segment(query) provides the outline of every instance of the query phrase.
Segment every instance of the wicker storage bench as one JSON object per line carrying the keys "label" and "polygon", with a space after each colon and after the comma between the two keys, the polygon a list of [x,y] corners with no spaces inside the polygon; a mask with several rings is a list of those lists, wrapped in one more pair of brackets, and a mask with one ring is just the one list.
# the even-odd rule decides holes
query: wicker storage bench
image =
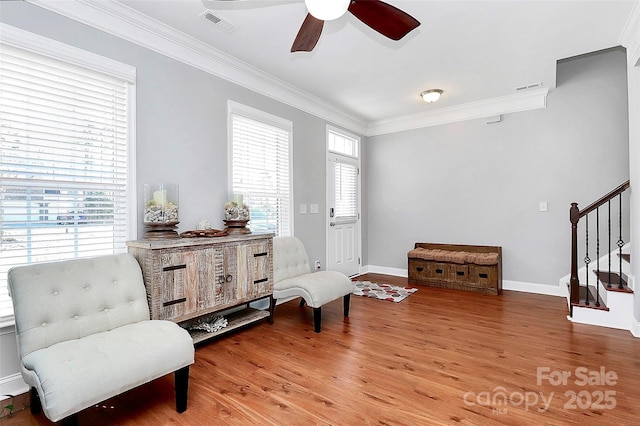
{"label": "wicker storage bench", "polygon": [[502,271],[501,246],[485,246],[421,243],[416,243],[414,249],[408,252],[408,278],[410,284],[419,284],[433,287],[446,288],[498,295],[502,289]]}

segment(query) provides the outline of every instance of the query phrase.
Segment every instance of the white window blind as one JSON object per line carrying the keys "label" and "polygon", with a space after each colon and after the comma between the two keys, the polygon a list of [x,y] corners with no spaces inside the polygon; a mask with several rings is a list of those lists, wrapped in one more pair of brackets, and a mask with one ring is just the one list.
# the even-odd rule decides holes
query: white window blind
{"label": "white window blind", "polygon": [[249,207],[251,216],[249,226],[253,232],[272,232],[279,236],[291,235],[291,210],[290,153],[291,125],[288,121],[280,125],[275,125],[237,113],[231,110],[232,141],[232,193],[243,195],[243,201]]}
{"label": "white window blind", "polygon": [[12,307],[7,290],[7,271],[13,266],[126,251],[127,229],[127,173],[128,169],[127,102],[130,84],[123,79],[5,44],[0,44],[0,172],[0,318],[12,317]]}
{"label": "white window blind", "polygon": [[357,215],[357,188],[358,168],[352,164],[341,162],[338,160],[335,165],[334,172],[335,183],[335,215],[336,219],[341,218],[355,218]]}

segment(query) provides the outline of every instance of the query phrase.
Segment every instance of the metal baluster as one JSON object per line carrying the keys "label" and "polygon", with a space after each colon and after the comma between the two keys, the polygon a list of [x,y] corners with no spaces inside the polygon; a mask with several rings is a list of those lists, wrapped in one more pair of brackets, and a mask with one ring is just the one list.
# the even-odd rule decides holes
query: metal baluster
{"label": "metal baluster", "polygon": [[588,274],[590,260],[589,255],[589,217],[588,213],[585,217],[586,223],[586,233],[585,231],[586,236],[585,241],[586,245],[585,250],[585,255],[584,262],[586,266],[586,272],[587,270],[586,279],[586,292],[585,305],[590,305],[589,294],[590,294],[589,287],[589,272]]}
{"label": "metal baluster", "polygon": [[624,246],[624,242],[622,238],[622,192],[619,195],[619,239],[617,242],[619,249],[619,281],[618,288],[623,290],[622,277],[622,247]]}
{"label": "metal baluster", "polygon": [[611,289],[611,202],[609,199],[608,204],[608,239],[609,243],[608,250],[608,276],[607,287]]}
{"label": "metal baluster", "polygon": [[[596,272],[597,276],[596,289],[596,304],[595,302],[596,308],[600,306],[599,294],[600,282],[600,276],[599,261],[600,255],[599,220],[599,206],[596,210],[596,236],[597,234],[596,241],[597,244],[596,249],[596,256],[597,268]],[[588,275],[588,270],[587,273]]]}

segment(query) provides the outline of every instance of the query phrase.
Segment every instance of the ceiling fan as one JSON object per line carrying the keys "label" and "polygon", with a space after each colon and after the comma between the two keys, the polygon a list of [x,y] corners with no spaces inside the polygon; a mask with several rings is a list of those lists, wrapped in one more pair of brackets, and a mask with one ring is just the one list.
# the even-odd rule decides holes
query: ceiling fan
{"label": "ceiling fan", "polygon": [[[291,48],[291,52],[305,51],[309,52],[313,50],[319,40],[325,21],[339,18],[348,11],[368,26],[383,35],[393,40],[400,40],[411,31],[419,26],[420,22],[405,12],[391,5],[380,0],[304,0],[308,13],[300,28]],[[264,6],[269,1],[235,0],[201,0],[206,7],[214,7],[223,3],[245,3],[252,2]],[[302,0],[276,0],[272,3],[280,3]]]}

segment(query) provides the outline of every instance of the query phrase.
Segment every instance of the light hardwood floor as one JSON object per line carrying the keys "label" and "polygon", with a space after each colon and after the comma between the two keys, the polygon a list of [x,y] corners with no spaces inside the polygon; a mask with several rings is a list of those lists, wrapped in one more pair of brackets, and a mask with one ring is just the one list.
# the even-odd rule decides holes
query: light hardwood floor
{"label": "light hardwood floor", "polygon": [[[566,319],[567,307],[563,298],[508,291],[497,297],[420,286],[418,291],[400,304],[353,296],[350,318],[343,318],[341,300],[323,307],[323,330],[319,335],[313,332],[312,311],[294,301],[276,307],[275,324],[261,323],[215,341],[197,346],[196,363],[191,367],[188,411],[180,415],[175,412],[172,376],[167,376],[80,413],[80,425],[112,424],[135,425],[425,425],[448,424],[485,425],[497,424],[532,425],[640,425],[640,341],[627,332],[572,323]],[[27,410],[0,422],[9,425],[50,425],[43,415],[33,416]],[[405,286],[406,279],[372,274],[359,278]],[[565,383],[553,381],[565,374]]]}

